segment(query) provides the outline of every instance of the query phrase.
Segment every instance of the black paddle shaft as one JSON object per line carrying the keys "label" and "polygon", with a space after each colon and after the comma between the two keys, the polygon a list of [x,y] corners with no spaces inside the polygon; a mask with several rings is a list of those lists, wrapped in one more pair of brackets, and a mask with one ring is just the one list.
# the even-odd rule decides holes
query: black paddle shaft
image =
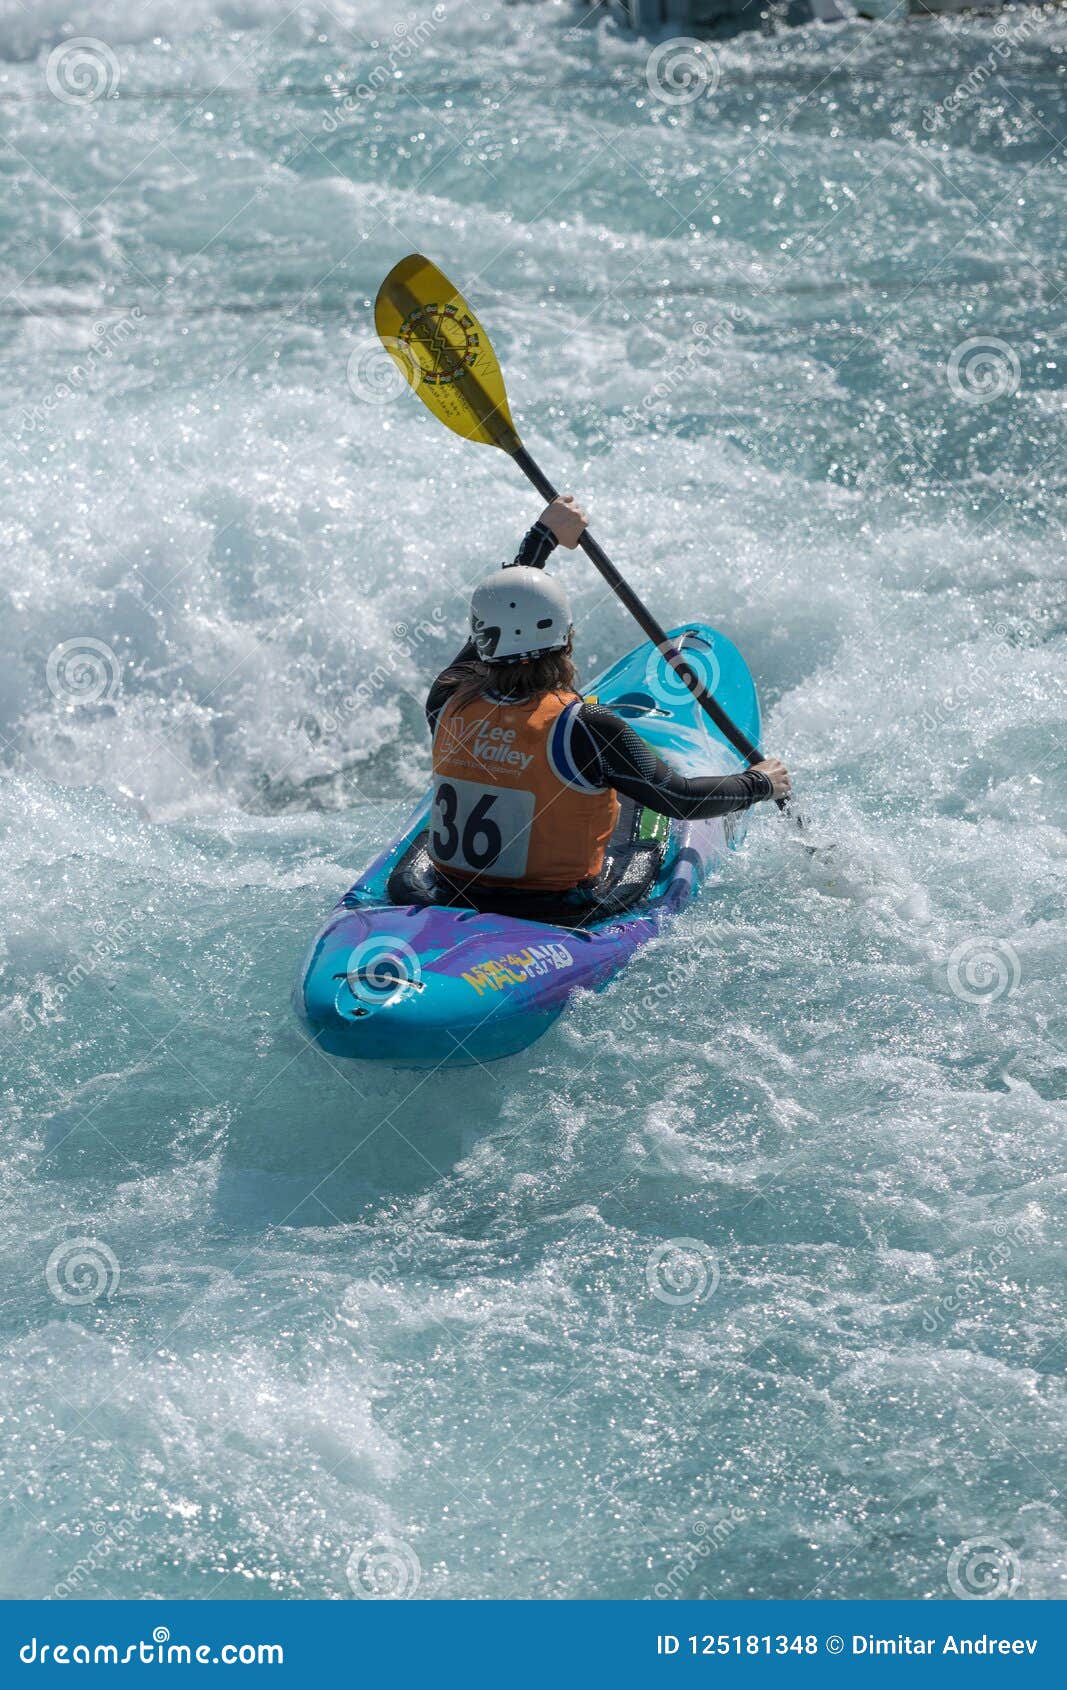
{"label": "black paddle shaft", "polygon": [[[605,580],[670,666],[688,688],[702,708],[730,743],[751,766],[763,760],[761,752],[734,723],[703,686],[682,653],[673,646],[666,633],[589,533],[582,534],[580,545]],[[512,454],[516,463],[548,503],[558,496],[556,490],[523,446]]]}

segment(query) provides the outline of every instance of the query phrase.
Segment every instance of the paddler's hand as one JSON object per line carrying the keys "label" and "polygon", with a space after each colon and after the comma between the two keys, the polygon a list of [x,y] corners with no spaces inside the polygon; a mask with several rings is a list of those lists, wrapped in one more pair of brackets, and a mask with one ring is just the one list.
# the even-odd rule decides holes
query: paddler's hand
{"label": "paddler's hand", "polygon": [[780,759],[771,757],[752,765],[753,770],[765,775],[771,781],[772,787],[771,798],[776,800],[790,796],[791,784],[789,772],[785,764]]}
{"label": "paddler's hand", "polygon": [[569,549],[576,549],[588,524],[588,517],[571,494],[556,497],[545,509],[539,519],[552,533],[560,544]]}

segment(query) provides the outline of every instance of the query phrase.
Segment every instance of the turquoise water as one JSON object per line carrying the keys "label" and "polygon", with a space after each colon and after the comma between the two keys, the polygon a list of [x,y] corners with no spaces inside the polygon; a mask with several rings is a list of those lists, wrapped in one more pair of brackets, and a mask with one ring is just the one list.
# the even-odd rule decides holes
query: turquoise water
{"label": "turquoise water", "polygon": [[[65,7],[0,5],[3,307],[2,644],[3,1434],[1,1589],[6,1596],[837,1596],[949,1596],[962,1582],[1031,1599],[1055,1594],[1062,1560],[1062,1285],[1055,1254],[1062,1118],[1062,627],[1064,28],[1062,13],[787,30],[720,41],[679,103],[648,88],[648,46],[564,6],[413,6],[84,0],[76,27],[107,50],[57,58]],[[493,330],[522,429],[550,472],[590,504],[601,539],[667,623],[704,615],[737,640],[761,683],[768,748],[788,758],[818,831],[838,843],[831,871],[796,851],[767,812],[700,907],[527,1055],[485,1071],[431,1075],[347,1069],[304,1045],[287,1008],[297,961],[324,912],[400,822],[427,776],[420,694],[456,643],[468,581],[508,555],[538,504],[504,459],[444,436],[378,363],[368,305],[387,268],[422,248],[467,288]],[[586,674],[630,643],[629,625],[583,561],[565,561]]]}

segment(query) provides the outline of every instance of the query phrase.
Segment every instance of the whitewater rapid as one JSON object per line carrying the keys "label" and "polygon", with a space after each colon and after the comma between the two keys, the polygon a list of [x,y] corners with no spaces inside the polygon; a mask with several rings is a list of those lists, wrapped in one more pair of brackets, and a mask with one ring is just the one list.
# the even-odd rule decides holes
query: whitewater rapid
{"label": "whitewater rapid", "polygon": [[[714,74],[693,100],[657,96],[645,44],[570,6],[312,4],[83,0],[91,86],[64,81],[67,5],[0,0],[2,359],[0,659],[3,1162],[0,1593],[6,1596],[349,1596],[382,1579],[417,1597],[948,1596],[961,1545],[989,1544],[1005,1594],[1062,1592],[1062,1018],[1064,21],[1054,10],[745,33],[714,43]],[[491,328],[523,434],[664,623],[706,617],[739,644],[760,684],[768,749],[787,758],[832,868],[797,851],[769,811],[698,908],[530,1052],[488,1070],[427,1076],[352,1068],[305,1045],[287,999],[308,936],[417,799],[429,770],[421,697],[460,639],[468,583],[511,554],[538,504],[502,455],[453,441],[382,370],[369,307],[381,277],[407,251],[422,249],[465,288]],[[584,561],[563,560],[586,675],[633,643],[633,629]]]}

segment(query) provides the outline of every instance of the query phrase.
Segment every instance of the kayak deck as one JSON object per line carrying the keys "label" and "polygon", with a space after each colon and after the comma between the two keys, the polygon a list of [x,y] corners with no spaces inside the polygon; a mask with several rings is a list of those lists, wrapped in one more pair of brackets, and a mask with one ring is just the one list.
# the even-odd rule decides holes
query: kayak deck
{"label": "kayak deck", "polygon": [[[412,877],[429,813],[429,792],[397,838],[349,889],[311,946],[294,993],[294,1007],[310,1035],[330,1053],[418,1068],[483,1063],[528,1047],[553,1024],[576,988],[598,990],[694,896],[714,863],[742,841],[747,813],[695,822],[674,822],[634,805],[624,805],[621,825],[629,828],[627,846],[641,855],[644,876],[635,901],[598,911],[576,909],[572,920],[546,920],[493,907],[474,908],[418,901],[395,903],[390,896],[419,885]],[[727,774],[744,765],[648,642],[596,677],[589,694],[627,719],[645,741],[690,775]],[[758,703],[749,671],[731,641],[703,624],[690,624],[670,632],[724,709],[756,744],[760,729]],[[554,899],[553,917],[568,914]]]}
{"label": "kayak deck", "polygon": [[[387,900],[394,905],[416,904],[467,908],[486,913],[572,928],[589,926],[633,907],[651,892],[662,864],[668,830],[664,819],[623,798],[618,822],[605,851],[603,867],[595,885],[578,894],[563,892],[531,892],[490,886],[448,890],[440,884],[429,850],[429,829],[419,832],[390,875],[387,885]],[[648,823],[664,821],[663,828],[651,828]]]}

